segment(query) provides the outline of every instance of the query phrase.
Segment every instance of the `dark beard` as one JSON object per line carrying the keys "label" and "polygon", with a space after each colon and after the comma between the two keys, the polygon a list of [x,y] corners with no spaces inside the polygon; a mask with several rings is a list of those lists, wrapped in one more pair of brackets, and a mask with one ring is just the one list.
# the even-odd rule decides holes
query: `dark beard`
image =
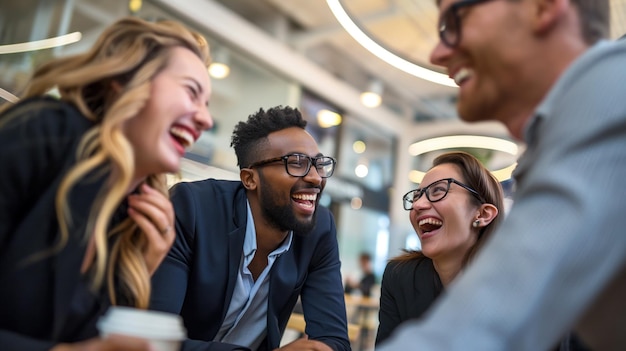
{"label": "dark beard", "polygon": [[268,185],[268,186],[260,188],[260,203],[264,216],[269,223],[281,231],[287,231],[291,230],[295,233],[304,234],[309,233],[315,227],[317,211],[317,203],[315,204],[316,210],[313,214],[310,221],[301,221],[297,219],[290,203],[286,205],[279,205],[280,200],[275,196],[276,192],[273,191],[268,182],[264,181],[263,176],[259,173],[262,183]]}

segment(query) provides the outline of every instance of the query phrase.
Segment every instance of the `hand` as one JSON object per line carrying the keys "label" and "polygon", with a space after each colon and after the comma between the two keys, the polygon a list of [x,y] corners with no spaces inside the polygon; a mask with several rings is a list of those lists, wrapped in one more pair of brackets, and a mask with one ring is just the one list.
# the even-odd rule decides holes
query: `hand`
{"label": "hand", "polygon": [[174,211],[173,206],[169,199],[165,196],[144,183],[140,187],[140,193],[129,195],[128,200],[129,205],[128,214],[134,220],[145,235],[148,241],[148,245],[144,250],[144,257],[148,270],[150,274],[154,273],[161,262],[171,247],[175,239],[174,218]]}
{"label": "hand", "polygon": [[147,340],[119,335],[111,335],[105,339],[95,338],[81,342],[70,344],[60,344],[52,348],[50,351],[154,351]]}
{"label": "hand", "polygon": [[322,342],[314,340],[309,340],[307,334],[305,336],[290,343],[282,347],[276,349],[273,351],[333,351],[329,346]]}

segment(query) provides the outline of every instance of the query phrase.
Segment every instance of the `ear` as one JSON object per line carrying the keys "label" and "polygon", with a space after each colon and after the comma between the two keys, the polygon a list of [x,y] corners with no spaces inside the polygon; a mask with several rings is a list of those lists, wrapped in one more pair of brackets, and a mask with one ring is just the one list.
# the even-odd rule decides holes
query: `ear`
{"label": "ear", "polygon": [[482,204],[478,210],[478,215],[475,219],[479,221],[479,227],[484,227],[491,223],[497,216],[499,211],[498,211],[497,207],[492,204],[486,203],[487,204]]}
{"label": "ear", "polygon": [[244,168],[240,170],[240,179],[244,187],[248,190],[255,190],[257,186],[257,178],[255,173],[252,169],[246,168]]}
{"label": "ear", "polygon": [[571,0],[532,0],[533,8],[533,27],[536,33],[543,34],[547,32],[558,24],[564,17],[569,9],[572,5],[570,4]]}

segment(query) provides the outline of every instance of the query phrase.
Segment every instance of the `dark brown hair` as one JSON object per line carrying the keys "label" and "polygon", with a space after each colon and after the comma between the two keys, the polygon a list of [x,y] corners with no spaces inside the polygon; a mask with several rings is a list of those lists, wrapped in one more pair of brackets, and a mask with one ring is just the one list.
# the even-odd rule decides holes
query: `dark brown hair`
{"label": "dark brown hair", "polygon": [[[471,248],[464,259],[464,266],[472,258],[497,227],[502,219],[504,214],[504,196],[500,184],[490,172],[477,158],[466,152],[449,152],[436,157],[431,168],[443,164],[451,164],[456,166],[461,173],[465,184],[476,191],[486,203],[494,205],[498,210],[498,215],[487,225],[481,228],[476,244]],[[425,257],[421,251],[406,251],[405,253],[391,260],[400,262],[408,261]],[[475,197],[471,195],[470,199],[478,205],[482,203]]]}

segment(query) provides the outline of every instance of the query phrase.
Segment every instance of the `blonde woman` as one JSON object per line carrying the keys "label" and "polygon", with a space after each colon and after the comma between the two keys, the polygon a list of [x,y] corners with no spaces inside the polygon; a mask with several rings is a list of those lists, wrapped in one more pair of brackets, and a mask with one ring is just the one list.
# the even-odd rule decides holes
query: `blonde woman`
{"label": "blonde woman", "polygon": [[[172,245],[176,233],[172,228],[175,215],[168,197],[164,173],[178,171],[184,151],[213,123],[207,107],[212,87],[206,69],[209,62],[208,48],[205,39],[173,21],[151,23],[135,18],[124,18],[108,27],[89,51],[80,55],[56,60],[37,69],[20,102],[5,109],[0,115],[0,158],[3,170],[0,174],[0,346],[9,350],[118,350],[148,349],[141,340],[120,338],[98,340],[94,322],[112,303],[147,308],[150,294],[150,278]],[[60,99],[45,96],[53,87],[59,89]]]}

